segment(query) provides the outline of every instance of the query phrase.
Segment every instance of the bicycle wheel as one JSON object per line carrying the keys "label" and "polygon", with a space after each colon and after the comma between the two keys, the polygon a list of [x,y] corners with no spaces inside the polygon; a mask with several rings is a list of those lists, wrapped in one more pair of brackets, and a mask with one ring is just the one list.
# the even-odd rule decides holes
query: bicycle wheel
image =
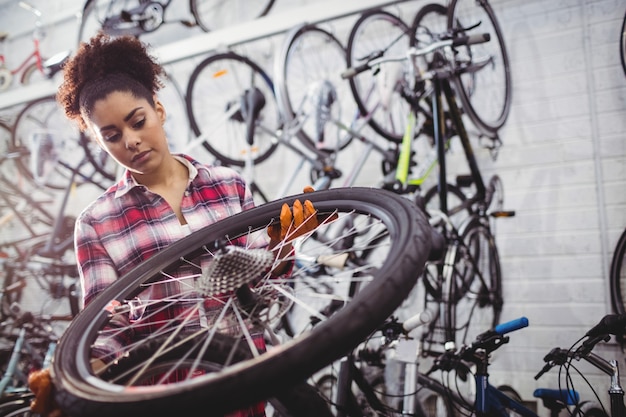
{"label": "bicycle wheel", "polygon": [[[225,283],[215,272],[224,267],[223,260],[233,259],[228,255],[265,257],[266,251],[252,251],[252,247],[265,239],[266,227],[276,220],[284,203],[291,204],[299,195],[274,201],[225,219],[188,236],[165,249],[105,290],[74,319],[57,347],[53,364],[53,378],[57,392],[56,399],[66,412],[75,417],[134,413],[138,410],[157,416],[178,413],[191,415],[203,405],[211,404],[211,412],[236,407],[270,397],[306,378],[351,350],[395,310],[415,283],[414,278],[424,264],[430,245],[429,225],[421,211],[407,200],[378,189],[347,188],[305,194],[326,219],[315,231],[316,238],[305,238],[299,243],[294,269],[289,276],[271,280],[263,263],[256,273],[241,273],[228,286],[239,290],[211,290]],[[219,352],[221,358],[210,358],[222,368],[209,372],[191,372],[193,378],[147,386],[133,384],[144,379],[157,361],[205,362],[205,352]],[[152,302],[145,290],[163,279],[178,279],[189,284],[189,292]],[[303,331],[280,345],[271,330],[286,310],[303,324]],[[134,331],[133,341],[120,351],[109,352],[115,357],[105,355],[102,348],[111,344],[113,326],[131,318],[133,322],[120,328],[123,336]],[[300,284],[301,276],[313,276],[334,286],[333,294],[319,294]],[[123,382],[114,371],[124,358],[139,358],[141,352],[150,352],[138,365],[123,370]],[[145,327],[152,314],[174,314],[147,333]],[[359,252],[372,249],[370,242],[375,242],[378,255],[367,257],[368,263],[359,262]],[[107,364],[97,376],[91,370],[92,355]],[[182,333],[181,327],[196,333],[186,341],[178,344],[175,339]],[[266,333],[267,348],[258,348],[253,334]],[[361,289],[352,300],[345,296],[356,281],[361,282]],[[332,235],[349,219],[354,225],[342,235]],[[233,246],[217,249],[225,243],[251,248],[245,252]],[[108,314],[106,307],[116,305]],[[236,259],[234,265],[245,265]]]}
{"label": "bicycle wheel", "polygon": [[[401,142],[406,128],[407,121],[406,116],[411,111],[411,107],[405,98],[407,88],[406,67],[409,63],[405,61],[400,63],[395,62],[382,64],[373,71],[364,71],[349,79],[349,83],[352,94],[358,106],[361,116],[369,119],[368,123],[376,132],[387,139],[397,143]],[[347,46],[347,67],[357,67],[370,58],[379,55],[393,57],[403,57],[411,44],[411,32],[407,25],[398,17],[388,12],[381,10],[369,10],[362,14],[351,29]]]}
{"label": "bicycle wheel", "polygon": [[268,13],[274,4],[274,0],[248,1],[236,0],[190,0],[190,9],[194,17],[196,22],[201,29],[207,32],[218,29],[253,20],[259,17],[264,16]]}
{"label": "bicycle wheel", "polygon": [[[446,199],[447,211],[445,213],[452,222],[454,226],[458,228],[467,218],[473,214],[473,208],[466,203],[467,197],[461,189],[455,185],[451,184],[446,184]],[[441,207],[438,191],[438,186],[434,185],[423,194],[423,201],[427,211],[438,211]]]}
{"label": "bicycle wheel", "polygon": [[[189,79],[186,97],[187,110],[192,130],[197,137],[192,144],[200,140],[205,149],[220,160],[223,164],[233,166],[244,166],[247,158],[251,158],[256,165],[267,159],[274,151],[278,144],[275,136],[279,126],[280,120],[275,99],[272,80],[261,67],[247,57],[231,52],[209,56],[195,68]],[[246,122],[247,108],[257,111],[257,115],[252,117],[254,124],[249,127]]]}
{"label": "bicycle wheel", "polygon": [[611,297],[614,311],[619,314],[623,314],[626,313],[626,228],[618,240],[612,258],[610,270],[610,279]]}
{"label": "bicycle wheel", "polygon": [[[136,0],[129,1],[105,0],[86,0],[80,17],[77,44],[78,45],[82,42],[86,42],[100,30],[114,37],[124,35],[129,35],[137,37],[145,33],[155,30],[162,24],[163,12],[163,7],[158,1]],[[143,14],[149,18],[139,21],[125,18],[126,12],[137,13],[143,8],[146,8]]]}
{"label": "bicycle wheel", "polygon": [[602,405],[595,402],[589,401],[583,401],[575,407],[571,414],[574,417],[609,417],[609,416],[602,406]]}
{"label": "bicycle wheel", "polygon": [[39,416],[30,411],[30,404],[33,398],[34,400],[34,395],[30,393],[26,393],[22,394],[15,394],[3,396],[3,397],[0,401],[0,417],[16,417],[20,416],[29,417]]}
{"label": "bicycle wheel", "polygon": [[624,13],[624,19],[622,22],[622,30],[620,31],[619,48],[619,54],[620,60],[622,63],[622,68],[624,71],[624,75],[626,75],[626,13]]}
{"label": "bicycle wheel", "polygon": [[19,179],[18,172],[14,162],[13,161],[10,154],[12,144],[11,135],[11,127],[3,121],[0,121],[0,155],[1,157],[0,168],[3,175],[16,181]]}
{"label": "bicycle wheel", "polygon": [[459,231],[462,241],[460,245],[454,248],[455,254],[451,279],[444,284],[444,290],[447,294],[447,310],[444,318],[446,325],[447,341],[454,341],[460,344],[467,344],[471,342],[486,329],[490,329],[498,324],[503,305],[501,268],[495,240],[488,227],[483,224],[477,216],[468,219]]}
{"label": "bicycle wheel", "polygon": [[13,126],[12,133],[12,147],[14,151],[22,151],[23,155],[15,159],[16,165],[23,175],[41,185],[55,189],[63,189],[67,187],[73,171],[77,171],[76,183],[81,183],[89,181],[99,184],[102,179],[93,165],[88,164],[84,149],[81,143],[81,134],[77,126],[66,118],[64,113],[54,96],[48,96],[30,102],[19,113]]}
{"label": "bicycle wheel", "polygon": [[495,15],[487,0],[452,0],[448,9],[448,28],[457,33],[468,35],[488,33],[491,40],[485,43],[477,44],[464,48],[458,48],[454,58],[458,75],[454,80],[464,110],[478,128],[488,135],[493,133],[503,126],[509,114],[512,97],[512,85],[509,60],[502,32]]}
{"label": "bicycle wheel", "polygon": [[348,83],[341,78],[341,73],[346,67],[346,52],[340,41],[332,34],[323,28],[313,25],[300,25],[287,34],[281,52],[276,55],[275,66],[276,87],[279,109],[286,123],[286,132],[294,132],[304,145],[313,150],[324,149],[330,151],[346,148],[354,135],[350,132],[357,110],[354,101],[350,96]]}
{"label": "bicycle wheel", "polygon": [[420,8],[414,18],[411,28],[411,46],[422,47],[427,45],[433,41],[440,39],[442,35],[446,35],[448,31],[447,22],[448,8],[442,4],[434,3],[429,3]]}
{"label": "bicycle wheel", "polygon": [[[48,79],[44,73],[40,71],[39,67],[36,63],[32,63],[23,70],[20,81],[22,85],[30,85],[39,83],[44,81]],[[41,57],[43,63],[46,61],[46,58]]]}
{"label": "bicycle wheel", "polygon": [[190,126],[185,97],[185,95],[178,82],[170,74],[166,74],[163,78],[164,87],[159,90],[158,95],[166,110],[166,120],[164,126],[170,150],[175,153],[179,153],[183,151],[190,141],[192,137],[192,130]]}

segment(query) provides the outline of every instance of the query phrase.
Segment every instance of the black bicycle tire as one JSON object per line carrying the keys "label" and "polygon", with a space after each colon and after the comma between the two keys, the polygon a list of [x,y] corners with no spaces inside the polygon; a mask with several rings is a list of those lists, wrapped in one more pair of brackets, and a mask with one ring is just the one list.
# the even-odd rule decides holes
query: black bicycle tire
{"label": "black bicycle tire", "polygon": [[[440,382],[428,376],[418,372],[416,376],[416,381],[420,389],[426,389],[438,395],[438,398],[442,400],[444,405],[447,417],[452,417],[458,415],[455,411],[459,406],[455,407],[454,403],[458,404],[465,405],[464,401],[458,397],[458,395],[447,388]],[[423,410],[422,401],[417,401],[416,403],[419,408],[415,412],[416,417],[428,417],[433,415]],[[441,415],[437,409],[438,413],[436,415]]]}
{"label": "black bicycle tire", "polygon": [[[291,416],[300,417],[308,416],[313,417],[332,417],[325,401],[314,387],[304,382],[299,382],[278,393],[274,397],[267,400],[279,412],[281,417],[287,417]],[[218,366],[225,361],[232,350],[224,348],[236,340],[221,334],[217,337],[223,339],[222,343],[214,345],[204,353],[202,359],[212,366]],[[117,374],[123,373],[143,360],[142,356],[148,356],[151,352],[139,349],[128,356],[120,358],[116,367],[112,368]],[[190,407],[182,403],[177,410],[185,415],[204,415],[207,410],[202,410],[199,414],[194,406]],[[174,351],[168,353],[165,357],[161,357],[151,364],[155,367],[159,365],[159,361],[174,361],[179,359]],[[240,348],[236,354],[243,358],[251,359],[250,352]],[[167,334],[159,340],[158,338],[153,341],[154,348],[161,346]],[[234,410],[226,409],[211,410],[212,414],[218,411],[226,413]],[[181,335],[177,339],[183,340],[185,336]],[[182,344],[193,343],[193,339]]]}
{"label": "black bicycle tire", "polygon": [[[233,52],[226,52],[209,56],[196,66],[189,78],[185,100],[187,108],[187,113],[192,132],[197,137],[201,136],[202,132],[199,125],[200,116],[195,114],[193,101],[196,95],[201,95],[202,93],[198,91],[196,85],[204,69],[213,63],[220,60],[231,60],[247,66],[258,76],[270,91],[274,92],[274,83],[267,73],[256,63],[247,57]],[[224,164],[228,166],[235,166],[242,167],[246,164],[244,159],[235,159],[235,157],[227,155],[220,151],[208,141],[204,140],[202,144],[204,148]],[[253,163],[258,164],[268,159],[276,149],[278,145],[278,141],[271,141],[267,148],[254,158]]]}
{"label": "black bicycle tire", "polygon": [[[288,71],[291,53],[296,47],[305,34],[310,33],[324,37],[329,42],[334,45],[335,50],[341,50],[344,56],[341,61],[345,63],[345,58],[346,50],[341,41],[331,32],[317,25],[311,24],[303,24],[292,29],[286,36],[283,42],[283,47],[277,56],[274,69],[277,101],[283,118],[288,126],[296,121],[297,116],[293,97],[290,97],[288,85]],[[315,153],[320,152],[315,139],[310,134],[305,131],[305,126],[303,125],[296,130],[295,134],[303,145]],[[353,135],[347,134],[346,138],[341,138],[332,150],[341,150],[346,148],[352,141]],[[308,89],[311,85],[310,81],[308,85],[293,90],[299,92]],[[323,46],[324,51],[330,51],[331,47],[327,44]],[[323,68],[326,68],[330,63],[326,61],[320,61],[324,63]],[[337,100],[341,100],[343,95],[337,94]],[[319,51],[310,52],[311,56],[316,55]],[[318,56],[313,58],[319,61],[323,59]],[[336,76],[341,77],[338,69]],[[336,80],[338,83],[343,81]],[[322,81],[330,81],[326,79]],[[332,87],[336,89],[336,85]]]}
{"label": "black bicycle tire", "polygon": [[[77,47],[82,42],[87,42],[87,39],[84,38],[85,34],[84,34],[86,23],[89,17],[93,12],[94,7],[99,0],[87,0],[84,4],[81,12],[77,39],[76,43]],[[102,22],[99,22],[99,26],[101,27]],[[95,33],[91,35],[90,36],[95,35]]]}
{"label": "black bicycle tire", "polygon": [[610,279],[611,297],[614,311],[619,314],[623,314],[626,313],[626,300],[625,296],[626,286],[626,229],[625,229],[618,240],[612,256],[610,270]]}
{"label": "black bicycle tire", "polygon": [[[22,126],[22,120],[28,121],[30,113],[38,106],[47,102],[55,104],[57,103],[55,96],[44,96],[29,102],[19,112],[12,127],[11,136],[11,147],[15,150],[28,148],[28,144],[25,143],[26,139],[18,137],[19,130]],[[35,179],[29,165],[30,158],[24,157],[15,158],[15,163],[20,173],[30,181],[35,183]],[[69,177],[67,173],[61,172],[61,177],[57,179],[60,183],[52,182],[53,176],[48,176],[49,181],[42,184],[51,189],[64,189],[69,184]],[[36,120],[36,123],[40,129],[47,128],[47,119],[52,113],[48,112],[46,116],[46,120]],[[44,116],[41,111],[33,113],[38,116]],[[57,167],[53,172],[59,172]],[[60,114],[59,117],[66,117]],[[42,122],[44,126],[39,126]]]}
{"label": "black bicycle tire", "polygon": [[[440,15],[445,18],[447,23],[448,8],[442,4],[438,3],[428,3],[420,8],[416,14],[413,20],[411,27],[412,34],[415,35],[416,32],[421,22],[425,16],[432,13]],[[413,35],[412,42],[414,43],[418,40]]]}
{"label": "black bicycle tire", "polygon": [[26,393],[22,394],[15,394],[3,396],[3,397],[0,403],[0,417],[15,417],[22,415],[32,417],[36,416],[30,411],[30,404],[34,396],[32,393]]}
{"label": "black bicycle tire", "polygon": [[[138,37],[143,34],[151,32],[157,29],[147,30],[135,22],[132,23],[134,27],[124,28],[115,27],[113,28],[105,28],[105,22],[109,17],[108,15],[104,17],[104,21],[97,20],[97,27],[93,33],[84,34],[86,25],[98,4],[106,3],[106,7],[114,5],[114,3],[110,0],[86,0],[80,14],[78,34],[76,45],[78,46],[83,42],[88,42],[90,38],[100,31],[107,33],[111,36],[115,37],[123,35],[128,35]],[[118,22],[122,22],[121,16],[119,14],[115,17]],[[138,3],[143,3],[147,0],[139,0]]]}
{"label": "black bicycle tire", "polygon": [[277,216],[284,203],[291,204],[303,195],[293,196],[265,204],[215,223],[169,246],[106,289],[76,317],[65,332],[56,350],[52,374],[58,403],[74,417],[108,415],[112,412],[122,415],[137,407],[151,406],[154,415],[168,414],[180,408],[172,400],[185,392],[185,404],[205,405],[210,404],[242,404],[269,397],[293,383],[304,379],[351,350],[397,308],[414,284],[414,276],[424,264],[430,249],[430,227],[424,214],[409,201],[386,191],[368,188],[342,188],[306,194],[306,198],[311,200],[320,213],[331,213],[336,210],[364,212],[381,219],[389,231],[393,247],[383,265],[373,273],[373,281],[340,311],[316,326],[307,335],[292,340],[253,361],[239,363],[236,370],[231,369],[211,378],[194,378],[183,384],[169,384],[167,390],[144,392],[136,388],[120,392],[121,387],[116,385],[113,392],[105,385],[93,384],[88,355],[92,338],[96,338],[99,327],[108,319],[102,308],[114,299],[122,299],[140,290],[139,286],[170,265],[175,264],[185,254],[192,255],[210,242],[227,234],[232,238],[251,227],[266,225]]}
{"label": "black bicycle tire", "polygon": [[[354,45],[357,40],[357,35],[367,21],[377,16],[388,21],[400,30],[405,32],[409,41],[408,47],[411,42],[410,29],[401,18],[385,10],[379,9],[371,9],[361,14],[359,18],[352,27],[350,32],[346,49],[347,51],[347,63],[348,67],[355,67],[361,64],[354,55]],[[398,132],[390,132],[390,129],[385,128],[381,124],[375,117],[371,117],[368,122],[372,129],[387,140],[397,143],[401,143],[405,130],[405,126],[398,126]],[[355,101],[362,116],[368,115],[370,110],[361,95],[357,86],[357,82],[359,75],[349,78],[350,88]],[[398,111],[400,117],[404,117],[410,108],[407,103],[407,111]],[[405,102],[400,95],[394,102]],[[397,113],[393,111],[389,113]]]}
{"label": "black bicycle tire", "polygon": [[571,417],[610,417],[600,404],[590,401],[583,401],[576,405],[576,406],[571,413]]}
{"label": "black bicycle tire", "polygon": [[[475,323],[474,316],[477,306],[479,311],[486,307],[494,312],[489,314],[490,322],[478,324],[477,331],[482,333],[485,328],[494,328],[499,322],[503,304],[502,291],[502,278],[501,267],[495,239],[487,225],[476,215],[467,219],[461,227],[459,233],[466,248],[475,242],[468,238],[477,231],[486,237],[489,250],[489,266],[491,270],[488,278],[490,279],[487,298],[482,293],[483,289],[482,284],[478,291],[470,290],[469,286],[476,285],[477,275],[473,272],[469,281],[462,277],[461,289],[455,279],[450,288],[447,298],[449,301],[446,306],[446,312],[444,316],[445,329],[447,341],[452,341],[462,344],[468,344],[479,335],[469,332],[469,327]],[[471,300],[470,315],[461,324],[458,315],[458,305],[466,300]],[[457,251],[454,261],[455,265],[454,272],[456,276],[456,265],[457,259],[470,259],[471,265],[475,269],[475,256],[465,253],[465,257]],[[463,338],[459,340],[457,336],[459,331],[465,329]],[[472,297],[467,296],[471,293]]]}
{"label": "black bicycle tire", "polygon": [[[32,63],[23,70],[21,75],[20,82],[23,85],[27,85],[31,84],[31,77],[35,72],[39,71],[39,67],[37,63],[35,62],[33,63]],[[40,61],[45,62],[47,58],[42,57]],[[43,73],[41,77],[44,77]]]}
{"label": "black bicycle tire", "polygon": [[[205,32],[209,32],[217,28],[212,28],[207,25],[205,21],[200,16],[202,15],[199,12],[196,4],[198,0],[190,0],[189,5],[190,10],[194,18],[197,25]],[[267,15],[272,8],[276,0],[266,0],[266,5],[262,10],[255,18],[263,17],[263,16]]]}
{"label": "black bicycle tire", "polygon": [[624,13],[624,20],[622,20],[622,28],[620,32],[619,49],[619,57],[622,64],[622,70],[624,71],[624,75],[626,75],[626,13]]}
{"label": "black bicycle tire", "polygon": [[[454,78],[454,82],[457,88],[456,89],[461,100],[463,109],[478,128],[488,135],[492,135],[498,131],[504,124],[509,116],[512,99],[512,84],[510,63],[506,46],[501,28],[494,12],[487,0],[481,0],[476,2],[477,6],[482,7],[494,28],[489,45],[497,41],[502,58],[502,63],[504,71],[504,102],[499,114],[495,120],[486,120],[485,116],[480,114],[475,105],[472,104],[472,100],[463,83],[461,73]],[[448,28],[452,31],[455,27],[455,16],[456,8],[460,0],[452,0],[448,8]],[[480,33],[481,29],[479,25],[477,29]]]}
{"label": "black bicycle tire", "polygon": [[[441,284],[438,279],[439,278],[434,276],[432,280],[428,278],[428,270],[426,269],[422,278],[422,282],[427,293],[436,300],[441,300],[442,294]],[[438,201],[438,186],[433,186],[424,193],[423,200],[424,205],[427,209],[432,206],[430,205],[431,201]],[[447,184],[447,192],[460,200],[461,204],[468,199],[460,188],[451,184]],[[468,206],[463,207],[459,206],[448,210],[448,213],[452,216],[460,211],[467,211],[467,216],[471,216],[473,214],[473,210]],[[463,222],[459,221],[457,225]],[[437,273],[441,273],[439,270]]]}
{"label": "black bicycle tire", "polygon": [[[93,146],[100,146],[93,143],[94,140],[90,138],[83,132],[81,132],[80,137],[80,143],[84,150],[86,157],[91,165],[95,168],[98,173],[103,176],[106,180],[110,181],[114,181],[116,178],[116,173],[108,170],[103,166],[103,162],[110,158],[108,154],[102,159],[96,156],[96,154],[92,149]],[[103,148],[99,148],[98,152],[102,152],[106,153]]]}

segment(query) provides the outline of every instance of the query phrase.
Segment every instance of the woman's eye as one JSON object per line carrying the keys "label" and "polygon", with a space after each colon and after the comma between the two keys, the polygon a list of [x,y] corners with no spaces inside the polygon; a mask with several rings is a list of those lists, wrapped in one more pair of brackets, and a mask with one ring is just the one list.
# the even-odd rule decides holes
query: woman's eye
{"label": "woman's eye", "polygon": [[142,119],[138,121],[132,126],[135,128],[139,128],[143,127],[145,123],[145,119]]}
{"label": "woman's eye", "polygon": [[121,136],[120,134],[114,134],[112,135],[107,135],[103,136],[103,139],[107,142],[114,142],[118,141]]}

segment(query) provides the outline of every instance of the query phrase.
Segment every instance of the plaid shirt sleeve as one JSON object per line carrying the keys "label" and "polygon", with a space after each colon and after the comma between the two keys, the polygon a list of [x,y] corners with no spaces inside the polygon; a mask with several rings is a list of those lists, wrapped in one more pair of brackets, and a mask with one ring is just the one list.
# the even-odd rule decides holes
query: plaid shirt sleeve
{"label": "plaid shirt sleeve", "polygon": [[[83,305],[88,305],[101,291],[164,248],[186,235],[175,214],[167,202],[141,185],[135,183],[127,172],[125,177],[107,191],[85,209],[78,218],[75,227],[75,247],[83,294]],[[190,180],[181,203],[181,210],[192,232],[254,206],[252,195],[240,175],[230,168],[207,166],[185,156],[190,173]],[[162,285],[149,296],[156,298],[181,291],[175,282],[169,285]],[[110,342],[111,347],[119,347],[128,342],[123,338],[117,343]]]}

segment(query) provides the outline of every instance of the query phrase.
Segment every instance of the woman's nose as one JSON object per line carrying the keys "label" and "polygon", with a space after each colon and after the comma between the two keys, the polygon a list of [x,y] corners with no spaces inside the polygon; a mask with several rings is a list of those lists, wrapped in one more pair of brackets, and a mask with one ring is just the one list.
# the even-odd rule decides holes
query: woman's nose
{"label": "woman's nose", "polygon": [[125,140],[126,148],[130,150],[133,150],[137,148],[137,147],[141,142],[140,136],[134,133],[130,133],[125,135]]}

